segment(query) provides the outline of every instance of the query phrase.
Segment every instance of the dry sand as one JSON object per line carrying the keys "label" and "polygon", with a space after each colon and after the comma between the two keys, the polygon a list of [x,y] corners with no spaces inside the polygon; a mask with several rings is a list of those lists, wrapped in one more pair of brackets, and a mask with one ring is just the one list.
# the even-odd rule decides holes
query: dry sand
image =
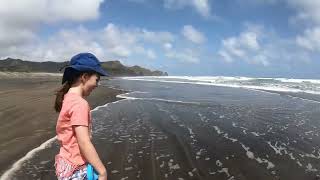
{"label": "dry sand", "polygon": [[[26,153],[35,148],[47,140],[55,136],[55,127],[58,114],[54,111],[53,106],[55,98],[54,91],[61,86],[61,74],[47,73],[8,73],[0,72],[0,133],[0,175],[16,161],[25,155]],[[89,96],[88,101],[92,109],[100,105],[117,100],[116,95],[122,93],[121,91],[105,87],[100,86]]]}

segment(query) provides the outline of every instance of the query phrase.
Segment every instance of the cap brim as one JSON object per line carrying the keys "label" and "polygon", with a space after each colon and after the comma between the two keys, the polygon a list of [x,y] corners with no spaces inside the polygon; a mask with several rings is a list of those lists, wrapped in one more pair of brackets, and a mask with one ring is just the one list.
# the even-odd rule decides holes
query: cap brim
{"label": "cap brim", "polygon": [[105,70],[100,67],[96,69],[96,72],[102,76],[109,76],[109,75]]}
{"label": "cap brim", "polygon": [[109,74],[104,70],[100,67],[93,68],[91,67],[78,65],[76,66],[70,66],[66,67],[63,74],[62,83],[63,85],[67,80],[69,76],[70,78],[71,72],[72,74],[71,69],[74,69],[80,71],[93,71],[97,73],[101,76],[109,76]]}
{"label": "cap brim", "polygon": [[79,71],[93,71],[97,73],[102,76],[109,76],[107,72],[100,67],[95,67],[95,68],[87,66],[79,65],[73,65],[75,66],[70,66],[70,67],[75,69]]}

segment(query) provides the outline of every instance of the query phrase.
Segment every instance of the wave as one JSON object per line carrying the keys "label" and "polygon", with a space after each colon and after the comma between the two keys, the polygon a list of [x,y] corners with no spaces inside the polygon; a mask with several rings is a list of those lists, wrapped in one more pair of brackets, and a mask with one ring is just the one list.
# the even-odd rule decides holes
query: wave
{"label": "wave", "polygon": [[[46,149],[46,148],[51,146],[57,139],[57,136],[56,136],[49,139],[43,143],[38,147],[31,150],[24,156],[17,161],[7,170],[0,176],[0,180],[4,180],[11,179],[15,172],[19,170],[26,161],[29,160],[36,155],[36,153],[40,152],[42,150]],[[124,99],[122,100],[115,101],[113,102],[107,103],[104,105],[98,106],[92,110],[90,111],[92,112],[96,111],[101,108],[103,107],[107,107],[108,105],[118,103],[124,100],[126,99]],[[127,94],[126,92],[125,94]]]}
{"label": "wave", "polygon": [[[189,102],[185,101],[171,100],[167,99],[155,98],[143,98],[133,97],[121,95],[117,95],[118,98],[122,98],[130,100],[145,100],[160,101],[174,103],[189,104],[194,104],[199,105],[202,103],[196,102]],[[128,94],[130,93],[125,93]]]}
{"label": "wave", "polygon": [[320,80],[312,79],[298,79],[276,78],[261,78],[239,77],[210,76],[193,77],[191,76],[170,76],[166,77],[156,76],[152,76],[148,77],[121,77],[121,79],[129,80],[144,81],[149,81],[171,83],[194,84],[203,85],[207,85],[227,87],[237,88],[241,88],[257,90],[275,91],[279,92],[304,93],[320,95]]}
{"label": "wave", "polygon": [[21,168],[24,162],[30,159],[38,152],[46,148],[52,144],[56,139],[57,138],[56,136],[52,138],[43,143],[38,147],[30,151],[23,157],[14,163],[11,168],[4,172],[4,173],[0,178],[0,180],[4,180],[11,179],[11,178],[14,173],[15,172]]}
{"label": "wave", "polygon": [[120,77],[123,79],[135,79],[139,78],[144,79],[150,78],[155,79],[176,79],[195,80],[206,80],[210,81],[214,80],[214,81],[218,80],[225,81],[244,81],[263,80],[274,80],[282,82],[301,83],[306,82],[318,84],[320,84],[320,80],[318,79],[300,79],[280,78],[271,78],[265,77],[259,78],[247,77],[237,76],[233,77],[229,76],[140,76],[138,77]]}

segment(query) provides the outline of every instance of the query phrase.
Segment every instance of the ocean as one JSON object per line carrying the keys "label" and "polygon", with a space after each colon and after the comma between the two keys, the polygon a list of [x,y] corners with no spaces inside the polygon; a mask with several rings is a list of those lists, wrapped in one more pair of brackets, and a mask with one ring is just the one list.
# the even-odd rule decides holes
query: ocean
{"label": "ocean", "polygon": [[[101,82],[102,85],[124,90],[129,93],[118,95],[121,100],[98,107],[92,110],[93,124],[93,142],[97,150],[108,170],[109,178],[113,180],[138,179],[151,180],[174,179],[180,180],[185,179],[211,180],[216,179],[264,180],[281,179],[295,180],[320,179],[320,140],[319,136],[320,124],[320,80],[308,79],[266,78],[232,77],[203,77],[169,76],[167,77],[130,77],[116,78]],[[30,152],[3,175],[1,179],[54,179],[53,159],[58,150],[56,139],[52,138],[38,148]]]}

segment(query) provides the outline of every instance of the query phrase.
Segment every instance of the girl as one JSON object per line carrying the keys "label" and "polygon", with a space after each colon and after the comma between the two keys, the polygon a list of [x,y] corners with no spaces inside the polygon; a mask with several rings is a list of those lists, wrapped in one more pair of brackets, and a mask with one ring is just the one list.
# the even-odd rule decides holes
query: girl
{"label": "girl", "polygon": [[60,113],[59,114],[56,127],[57,138],[60,144],[60,152],[55,158],[56,175],[59,180],[80,179],[86,179],[87,172],[85,168],[89,162],[99,174],[99,180],[107,180],[107,172],[105,167],[101,161],[91,141],[92,124],[89,104],[84,98],[90,95],[93,89],[97,87],[101,76],[106,76],[107,74],[101,67],[99,60],[92,54],[87,53],[81,53],[71,58],[70,65],[65,68],[62,80],[63,87],[56,92],[55,110]]}

